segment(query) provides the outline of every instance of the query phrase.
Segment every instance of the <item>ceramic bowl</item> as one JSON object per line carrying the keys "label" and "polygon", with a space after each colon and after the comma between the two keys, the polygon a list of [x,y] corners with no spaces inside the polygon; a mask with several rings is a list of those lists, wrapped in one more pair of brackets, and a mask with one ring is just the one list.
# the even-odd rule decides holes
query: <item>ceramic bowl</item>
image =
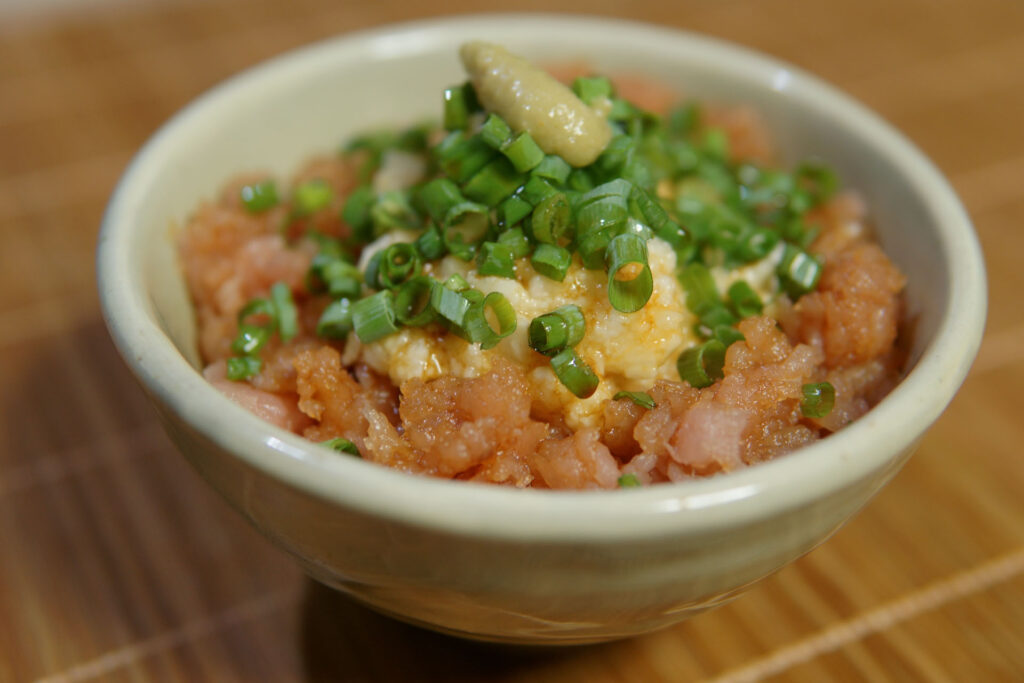
{"label": "ceramic bowl", "polygon": [[[523,643],[581,643],[624,637],[663,627],[724,601],[817,546],[852,516],[895,474],[962,383],[979,345],[986,307],[983,263],[973,229],[952,189],[927,159],[894,129],[853,100],[799,69],[736,46],[674,30],[607,19],[550,15],[494,15],[450,18],[347,34],[288,54],[243,73],[208,92],[175,116],[144,146],[121,179],[104,219],[98,252],[99,283],[105,319],[123,358],[138,377],[182,453],[214,488],[271,541],[292,555],[313,577],[383,612],[442,631],[478,639]],[[908,276],[907,303],[916,325],[908,373],[900,385],[871,412],[836,435],[769,463],[705,480],[628,490],[589,493],[516,490],[415,476],[334,454],[261,421],[220,395],[199,375],[193,316],[175,253],[174,231],[202,199],[211,197],[232,174],[258,168],[288,174],[303,160],[369,127],[406,124],[439,113],[439,90],[463,80],[456,47],[470,38],[498,42],[539,62],[586,60],[599,70],[642,72],[693,95],[759,108],[788,159],[816,156],[835,166],[847,185],[864,193],[885,250]]]}

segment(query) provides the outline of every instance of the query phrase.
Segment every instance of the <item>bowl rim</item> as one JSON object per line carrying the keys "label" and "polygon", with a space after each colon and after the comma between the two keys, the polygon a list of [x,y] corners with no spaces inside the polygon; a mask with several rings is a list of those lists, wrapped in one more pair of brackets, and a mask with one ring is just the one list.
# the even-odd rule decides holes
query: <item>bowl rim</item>
{"label": "bowl rim", "polygon": [[[104,214],[97,250],[97,273],[103,317],[119,351],[146,391],[218,446],[255,469],[324,500],[374,516],[449,533],[524,541],[616,541],[669,535],[710,533],[810,504],[895,464],[898,455],[911,448],[944,410],[964,380],[980,344],[987,304],[984,264],[974,229],[955,192],[928,158],[891,125],[843,92],[793,65],[725,41],[673,28],[595,16],[548,13],[488,13],[419,20],[347,33],[294,50],[247,69],[205,92],[168,120],[140,149],[121,177]],[[178,136],[240,92],[288,77],[327,55],[395,56],[413,54],[476,37],[491,38],[542,25],[545,31],[570,31],[577,37],[615,32],[621,41],[641,40],[671,52],[697,51],[716,68],[747,74],[761,83],[785,82],[784,90],[869,140],[898,168],[935,217],[935,233],[949,273],[957,273],[956,286],[948,282],[947,302],[934,337],[901,383],[871,411],[836,434],[773,461],[705,479],[617,491],[522,490],[408,474],[357,459],[340,458],[294,434],[270,425],[218,393],[184,358],[159,325],[140,280],[141,268],[130,260],[133,219],[145,190]]]}

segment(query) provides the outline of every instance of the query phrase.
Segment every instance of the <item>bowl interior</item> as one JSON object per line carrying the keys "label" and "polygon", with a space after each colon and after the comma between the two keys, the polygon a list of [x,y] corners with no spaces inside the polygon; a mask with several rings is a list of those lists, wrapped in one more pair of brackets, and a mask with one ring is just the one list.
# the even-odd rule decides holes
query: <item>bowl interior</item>
{"label": "bowl interior", "polygon": [[[121,350],[147,387],[177,406],[187,392],[195,395],[194,418],[220,400],[217,411],[241,419],[225,401],[202,391],[181,359],[198,368],[193,317],[174,249],[174,234],[199,202],[212,197],[233,174],[259,168],[287,176],[312,155],[332,151],[354,134],[368,129],[404,125],[439,116],[442,88],[465,80],[457,59],[457,45],[472,38],[496,41],[538,62],[586,60],[596,71],[644,73],[695,97],[750,105],[760,111],[789,161],[814,157],[835,166],[845,185],[864,194],[882,246],[908,276],[907,303],[916,325],[910,362],[916,369],[893,395],[872,412],[882,415],[870,425],[853,425],[835,439],[841,457],[870,449],[871,439],[891,438],[894,452],[909,443],[937,417],[962,380],[977,347],[984,316],[984,278],[978,249],[965,214],[946,183],[923,156],[878,118],[838,92],[796,69],[717,41],[653,27],[606,20],[543,16],[475,17],[415,24],[343,37],[298,51],[234,78],[199,99],[164,127],[137,157],[111,203],[101,239],[99,268],[105,312]],[[671,487],[676,498],[744,487],[770,488],[796,475],[813,478],[828,472],[830,448],[816,444],[816,466],[803,452],[728,477],[732,480]],[[267,429],[294,459],[318,466],[324,464],[294,439]],[[866,454],[842,476],[857,476],[884,463],[885,453]],[[801,496],[819,495],[834,484],[810,480]]]}

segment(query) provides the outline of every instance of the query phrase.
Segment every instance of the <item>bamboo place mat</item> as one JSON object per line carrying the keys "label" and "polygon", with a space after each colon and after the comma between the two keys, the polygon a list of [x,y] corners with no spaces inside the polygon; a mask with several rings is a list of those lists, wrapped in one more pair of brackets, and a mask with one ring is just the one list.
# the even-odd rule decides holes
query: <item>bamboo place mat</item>
{"label": "bamboo place mat", "polygon": [[[2,392],[0,471],[0,681],[170,680],[515,681],[823,681],[1024,681],[1024,420],[1020,416],[1024,366],[1024,229],[1024,7],[1016,0],[941,1],[649,0],[504,4],[449,0],[423,7],[398,1],[220,0],[183,4],[92,1],[9,7],[0,17],[0,377]],[[919,144],[951,179],[975,221],[987,256],[992,291],[988,328],[981,355],[960,394],[903,471],[863,512],[821,547],[727,605],[657,634],[599,646],[526,652],[458,641],[391,621],[309,581],[211,492],[167,442],[140,390],[117,357],[99,316],[92,260],[102,208],[129,157],[162,121],[203,90],[252,63],[310,41],[381,23],[443,13],[509,9],[579,11],[650,21],[717,35],[785,59],[823,76],[880,112]]]}

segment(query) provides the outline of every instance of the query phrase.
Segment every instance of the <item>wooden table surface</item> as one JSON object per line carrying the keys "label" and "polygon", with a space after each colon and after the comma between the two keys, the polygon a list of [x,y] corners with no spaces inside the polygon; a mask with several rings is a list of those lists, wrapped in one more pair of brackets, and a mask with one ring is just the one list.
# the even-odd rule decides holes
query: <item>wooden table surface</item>
{"label": "wooden table surface", "polygon": [[[1024,367],[1024,92],[1024,5],[1017,0],[801,2],[797,0],[601,0],[558,4],[469,2],[217,0],[183,4],[136,0],[0,14],[0,470],[0,681],[171,680],[511,681],[627,682],[707,680],[1024,681],[1024,420],[1020,416]],[[132,154],[162,121],[203,90],[245,66],[312,40],[382,23],[436,14],[500,9],[583,11],[662,23],[720,36],[786,59],[819,74],[879,111],[922,147],[951,179],[975,222],[988,258],[991,298],[986,341],[966,385],[906,468],[861,514],[823,546],[720,609],[656,634],[606,645],[541,652],[502,649],[455,640],[390,621],[312,583],[217,498],[175,452],[109,340],[98,311],[92,258],[105,199]]]}

